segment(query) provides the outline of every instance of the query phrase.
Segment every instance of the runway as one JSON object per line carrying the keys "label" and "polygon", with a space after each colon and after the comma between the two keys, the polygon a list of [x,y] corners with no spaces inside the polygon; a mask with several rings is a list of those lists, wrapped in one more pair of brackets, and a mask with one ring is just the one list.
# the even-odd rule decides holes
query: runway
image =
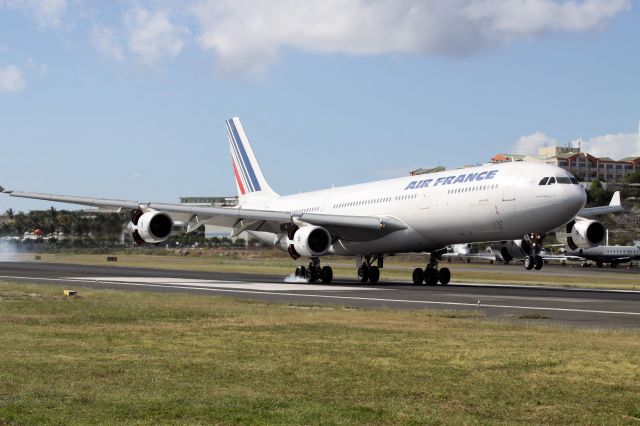
{"label": "runway", "polygon": [[606,327],[640,327],[640,292],[495,285],[457,284],[436,287],[414,286],[407,283],[395,282],[372,285],[359,283],[355,280],[339,280],[331,285],[285,282],[285,278],[264,275],[186,271],[120,267],[79,265],[32,262],[0,262],[0,281],[63,285],[67,287],[84,287],[141,291],[181,292],[249,298],[255,300],[339,305],[366,308],[409,309],[438,309],[476,311],[489,318]]}

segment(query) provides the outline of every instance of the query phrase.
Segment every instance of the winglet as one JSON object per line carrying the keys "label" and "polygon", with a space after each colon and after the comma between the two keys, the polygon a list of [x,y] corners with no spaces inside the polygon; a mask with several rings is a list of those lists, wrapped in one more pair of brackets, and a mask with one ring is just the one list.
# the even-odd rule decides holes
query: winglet
{"label": "winglet", "polygon": [[609,206],[614,207],[621,206],[621,200],[620,191],[615,191],[610,202]]}

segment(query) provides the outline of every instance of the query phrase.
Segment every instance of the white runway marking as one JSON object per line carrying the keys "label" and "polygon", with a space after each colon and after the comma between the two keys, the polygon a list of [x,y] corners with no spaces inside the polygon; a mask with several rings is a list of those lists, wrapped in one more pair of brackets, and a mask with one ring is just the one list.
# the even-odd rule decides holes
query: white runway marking
{"label": "white runway marking", "polygon": [[263,291],[345,291],[362,290],[366,291],[377,290],[383,290],[382,288],[356,287],[310,284],[278,283],[264,283],[237,281],[192,279],[160,277],[66,277],[65,279],[87,282],[98,281],[107,283],[138,284],[155,284],[175,286],[215,288],[226,289],[241,289]]}
{"label": "white runway marking", "polygon": [[[401,303],[427,306],[431,305],[438,306],[453,306],[518,310],[584,313],[635,316],[640,317],[640,311],[615,311],[572,308],[559,308],[539,306],[531,306],[496,304],[481,303],[479,307],[477,303],[425,300],[418,300],[383,298],[301,293],[291,293],[284,291],[265,291],[209,287],[194,283],[200,280],[185,280],[193,283],[191,285],[179,284],[162,284],[122,282],[115,282],[111,276],[103,283],[130,286],[136,286],[158,288],[165,288],[206,291],[226,293],[232,293],[262,295],[266,294],[304,298],[310,298],[340,301],[367,301],[391,303]],[[2,278],[44,282],[69,282],[69,278],[39,278],[19,276],[0,276]],[[83,279],[75,276],[75,281],[86,283],[95,283],[100,277],[87,277]],[[305,290],[311,290],[326,287],[335,289],[331,286],[304,285]],[[363,289],[359,287],[342,287],[348,290]],[[285,289],[289,289],[288,284],[282,284]],[[262,284],[260,283],[244,283],[248,284]],[[270,284],[277,286],[281,284]],[[523,296],[523,300],[528,299]],[[221,282],[230,283],[225,281]]]}
{"label": "white runway marking", "polygon": [[[387,302],[429,305],[479,307],[476,303],[418,300],[395,299],[349,296],[328,295],[324,294],[311,294],[280,292],[258,291],[235,289],[213,288],[207,287],[178,285],[134,283],[128,282],[124,282],[120,284],[127,285],[166,288],[186,289],[247,294],[269,294],[302,297],[341,300]],[[640,312],[618,311],[595,310],[571,308],[561,308],[513,305],[489,304],[482,303],[480,307],[485,308],[516,309],[567,312],[605,314],[640,316]],[[359,287],[350,287],[345,289],[359,289]],[[86,281],[95,281],[95,279]],[[334,287],[326,286],[330,288]]]}

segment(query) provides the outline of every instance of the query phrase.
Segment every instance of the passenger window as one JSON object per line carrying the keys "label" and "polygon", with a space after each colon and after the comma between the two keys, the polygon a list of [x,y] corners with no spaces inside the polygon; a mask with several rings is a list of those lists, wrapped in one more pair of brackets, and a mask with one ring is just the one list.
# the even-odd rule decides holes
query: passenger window
{"label": "passenger window", "polygon": [[556,183],[556,181],[554,177],[550,177],[548,181],[547,185],[551,185]]}
{"label": "passenger window", "polygon": [[548,177],[544,177],[539,183],[539,185],[546,185],[549,178]]}

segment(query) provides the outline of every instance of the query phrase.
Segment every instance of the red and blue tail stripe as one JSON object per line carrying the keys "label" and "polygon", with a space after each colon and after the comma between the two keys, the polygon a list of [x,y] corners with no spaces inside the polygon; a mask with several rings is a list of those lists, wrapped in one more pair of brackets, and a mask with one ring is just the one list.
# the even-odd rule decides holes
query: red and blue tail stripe
{"label": "red and blue tail stripe", "polygon": [[227,122],[227,127],[234,165],[234,171],[239,188],[242,194],[259,191],[261,190],[261,186],[252,163],[250,159],[242,136],[234,119],[229,119]]}

